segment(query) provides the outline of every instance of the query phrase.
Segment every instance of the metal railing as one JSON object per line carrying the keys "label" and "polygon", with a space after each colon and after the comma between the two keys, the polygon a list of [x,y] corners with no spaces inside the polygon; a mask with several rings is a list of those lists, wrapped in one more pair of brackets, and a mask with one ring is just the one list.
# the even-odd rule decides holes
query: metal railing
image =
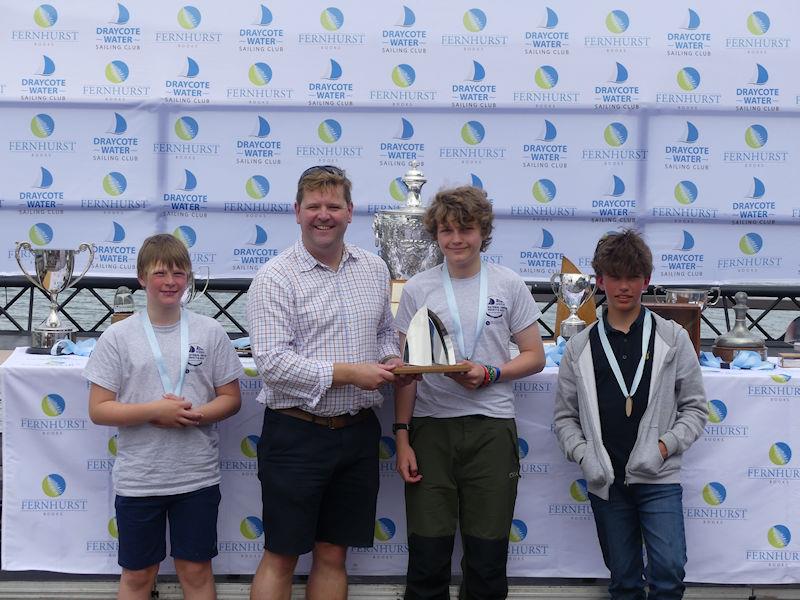
{"label": "metal railing", "polygon": [[[707,309],[702,315],[706,342],[729,330],[733,324],[732,308],[735,303],[734,294],[744,290],[749,296],[748,327],[764,337],[769,345],[783,345],[785,328],[766,325],[771,315],[788,310],[787,319],[800,315],[800,286],[785,287],[725,285],[721,287],[721,298],[715,307]],[[133,278],[86,277],[58,296],[61,315],[81,334],[98,335],[110,322],[110,317],[113,313],[112,294],[119,286],[126,286],[135,291],[134,298],[139,297],[139,307],[144,303],[138,280]],[[228,333],[234,336],[247,335],[247,325],[244,321],[244,308],[250,279],[222,279],[209,281],[208,288],[192,305],[194,309],[222,321]],[[46,296],[22,277],[1,277],[0,282],[0,333],[29,333],[34,325],[34,306],[47,304]],[[556,301],[549,283],[533,282],[529,286],[545,317],[540,321],[543,335],[552,337],[556,306]],[[606,298],[598,292],[597,305],[602,306]],[[82,319],[75,314],[79,305]],[[648,294],[654,294],[652,285]]]}

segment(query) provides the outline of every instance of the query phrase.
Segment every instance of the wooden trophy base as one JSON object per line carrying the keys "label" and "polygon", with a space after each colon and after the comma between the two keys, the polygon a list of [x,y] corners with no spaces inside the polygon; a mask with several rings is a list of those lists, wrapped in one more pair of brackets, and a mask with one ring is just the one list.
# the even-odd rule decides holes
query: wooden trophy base
{"label": "wooden trophy base", "polygon": [[469,371],[470,367],[467,365],[426,365],[426,366],[406,364],[393,370],[393,373],[402,375],[417,374],[440,373],[464,373]]}

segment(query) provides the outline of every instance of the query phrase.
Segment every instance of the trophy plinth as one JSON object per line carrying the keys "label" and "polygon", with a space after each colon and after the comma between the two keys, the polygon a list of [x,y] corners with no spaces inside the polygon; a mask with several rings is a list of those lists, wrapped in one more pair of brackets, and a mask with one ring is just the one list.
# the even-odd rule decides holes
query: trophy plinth
{"label": "trophy plinth", "polygon": [[726,362],[731,362],[740,351],[753,351],[759,354],[764,361],[767,357],[767,351],[764,340],[750,331],[746,325],[746,316],[748,309],[746,292],[740,291],[735,294],[736,303],[733,308],[735,315],[735,323],[731,330],[717,338],[711,352]]}
{"label": "trophy plinth", "polygon": [[423,225],[423,219],[425,212],[420,196],[421,188],[427,181],[423,173],[419,171],[417,161],[412,161],[410,170],[401,178],[408,190],[405,206],[397,209],[385,210],[376,213],[373,224],[376,245],[379,249],[379,254],[386,263],[392,280],[392,301],[395,312],[403,283],[414,275],[439,264],[444,260],[436,241],[432,238]]}
{"label": "trophy plinth", "polygon": [[[94,259],[94,247],[90,244],[80,244],[78,250],[66,249],[34,249],[29,242],[17,242],[15,250],[15,258],[24,276],[35,286],[45,293],[50,301],[48,316],[42,323],[32,328],[30,353],[49,353],[50,348],[59,340],[64,339],[75,341],[75,333],[73,328],[62,323],[58,314],[58,294],[73,285],[83,277],[89,269]],[[89,258],[83,272],[73,279],[75,255],[85,250],[89,252]],[[32,276],[22,264],[21,251],[27,251],[33,255],[36,277]]]}
{"label": "trophy plinth", "polygon": [[569,310],[569,316],[561,322],[560,333],[561,337],[568,339],[585,329],[587,323],[577,315],[578,310],[591,299],[596,290],[595,276],[578,273],[554,273],[551,277],[551,284],[554,294]]}

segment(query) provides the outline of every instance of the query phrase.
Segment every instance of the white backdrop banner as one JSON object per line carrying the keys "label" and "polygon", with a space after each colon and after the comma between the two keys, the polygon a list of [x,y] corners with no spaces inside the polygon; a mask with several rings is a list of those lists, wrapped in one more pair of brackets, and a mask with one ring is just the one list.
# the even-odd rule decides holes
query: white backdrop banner
{"label": "white backdrop banner", "polygon": [[[800,583],[800,555],[795,537],[800,533],[800,475],[795,454],[800,446],[800,415],[796,406],[800,391],[798,370],[767,372],[703,370],[711,415],[703,436],[686,453],[682,475],[684,512],[688,550],[687,581],[709,583]],[[116,573],[117,540],[111,476],[116,448],[115,429],[93,425],[87,417],[87,385],[81,374],[86,358],[31,356],[18,349],[0,368],[4,387],[2,568],[6,570],[43,570],[74,573]],[[549,368],[539,375],[514,383],[522,476],[509,543],[509,574],[513,576],[558,577],[606,577],[584,481],[577,466],[564,460],[551,430],[557,370]],[[218,526],[219,554],[214,563],[215,573],[253,573],[260,559],[264,537],[255,447],[261,434],[263,407],[254,401],[261,385],[251,359],[245,359],[246,377],[242,379],[243,409],[220,425],[220,465],[222,473],[222,501]],[[392,401],[386,402],[380,414],[384,432],[380,442],[380,489],[373,548],[350,550],[348,572],[358,575],[404,575],[407,561],[403,484],[394,471],[395,444],[390,432]],[[308,572],[310,556],[303,556],[298,570]],[[175,572],[169,562],[161,570]],[[452,565],[458,570],[458,554]]]}
{"label": "white backdrop banner", "polygon": [[38,248],[70,248],[89,241],[99,248],[92,275],[130,276],[141,240],[155,232],[172,232],[187,244],[194,262],[218,278],[247,278],[297,237],[292,208],[298,174],[312,164],[337,164],[353,179],[356,218],[349,239],[374,250],[370,224],[375,211],[400,206],[406,190],[399,179],[415,159],[429,178],[424,199],[443,186],[470,184],[485,188],[495,205],[498,231],[485,259],[505,265],[531,281],[548,280],[564,255],[586,270],[596,241],[607,231],[634,226],[642,229],[656,256],[654,283],[794,284],[800,274],[800,255],[791,251],[800,215],[791,165],[800,152],[800,76],[797,71],[800,7],[785,1],[714,0],[643,5],[632,1],[475,3],[458,0],[422,4],[307,1],[301,10],[287,0],[221,3],[208,0],[37,2],[0,1],[0,53],[9,58],[0,67],[0,264],[0,274],[18,274],[13,242],[28,241]]}

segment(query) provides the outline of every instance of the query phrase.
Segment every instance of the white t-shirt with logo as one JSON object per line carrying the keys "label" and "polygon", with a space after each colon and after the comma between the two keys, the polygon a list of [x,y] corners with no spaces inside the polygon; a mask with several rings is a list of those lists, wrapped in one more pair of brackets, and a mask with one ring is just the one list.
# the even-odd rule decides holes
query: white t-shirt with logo
{"label": "white t-shirt with logo", "polygon": [[[197,490],[220,483],[217,424],[180,428],[161,428],[147,424],[119,427],[116,458],[113,470],[114,492],[122,496],[173,495]],[[101,336],[87,364],[84,375],[88,380],[116,393],[118,401],[124,403],[142,403],[159,399],[165,391],[143,325],[141,312],[126,319],[110,326]],[[190,350],[187,370],[181,394],[197,408],[216,397],[215,389],[242,376],[243,369],[226,333],[218,322],[208,317],[187,311]],[[180,369],[180,324],[153,327],[172,383],[177,382]]]}
{"label": "white t-shirt with logo", "polygon": [[[511,358],[509,344],[514,333],[524,330],[540,318],[541,313],[523,280],[514,271],[502,266],[487,263],[488,303],[484,326],[471,361],[500,367]],[[413,416],[453,417],[479,414],[499,418],[514,418],[513,382],[503,381],[475,390],[468,390],[444,375],[427,373],[417,385],[417,396]],[[442,281],[443,264],[413,276],[404,286],[395,322],[399,331],[405,333],[414,314],[424,305],[437,314],[444,324],[453,341],[457,361],[463,358],[456,339],[453,317],[450,313]],[[474,342],[479,299],[479,273],[473,277],[462,279],[451,278],[461,319],[465,348],[468,353]]]}

